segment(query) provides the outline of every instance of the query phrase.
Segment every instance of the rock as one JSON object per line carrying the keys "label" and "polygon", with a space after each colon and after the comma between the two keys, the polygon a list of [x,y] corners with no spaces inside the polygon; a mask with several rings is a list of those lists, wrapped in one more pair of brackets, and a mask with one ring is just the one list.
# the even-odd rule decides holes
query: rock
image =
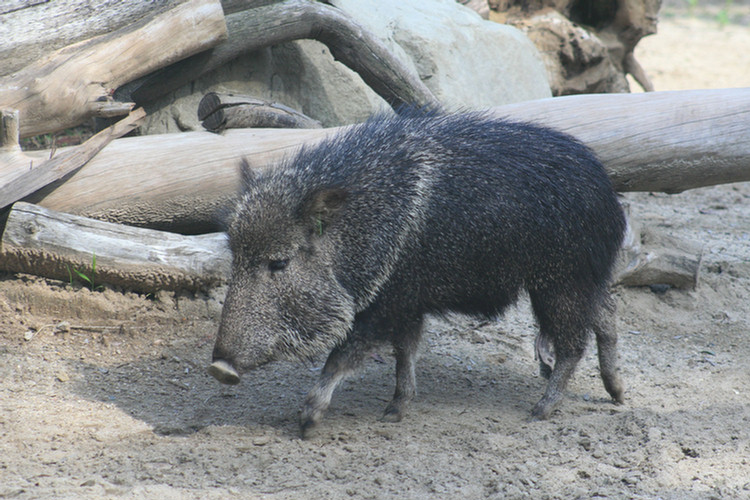
{"label": "rock", "polygon": [[448,109],[475,109],[547,97],[551,94],[541,57],[535,47],[525,35],[513,27],[483,20],[477,13],[451,0],[333,0],[333,4],[346,12],[381,38],[396,55],[410,60],[427,86]]}
{"label": "rock", "polygon": [[[474,109],[551,96],[542,59],[533,44],[518,29],[484,20],[473,11],[451,0],[338,0],[331,3],[343,10],[382,39],[393,52],[415,70],[447,109]],[[236,93],[278,102],[302,112],[327,127],[360,122],[376,111],[388,109],[388,105],[364,83],[356,73],[334,60],[326,46],[314,40],[300,40],[268,48],[243,56],[186,86],[171,93],[148,106],[149,115],[140,132],[151,134],[203,129],[196,115],[199,101],[208,91]]]}
{"label": "rock", "polygon": [[254,52],[238,58],[208,75],[199,78],[192,83],[166,95],[148,106],[149,115],[139,133],[149,134],[168,133],[192,130],[203,130],[197,112],[200,101],[207,92],[226,92],[253,96],[258,98],[282,103],[319,121],[327,127],[343,124],[361,122],[377,109],[388,109],[388,105],[377,94],[364,84],[357,74],[334,60],[326,46],[314,40],[298,40]]}

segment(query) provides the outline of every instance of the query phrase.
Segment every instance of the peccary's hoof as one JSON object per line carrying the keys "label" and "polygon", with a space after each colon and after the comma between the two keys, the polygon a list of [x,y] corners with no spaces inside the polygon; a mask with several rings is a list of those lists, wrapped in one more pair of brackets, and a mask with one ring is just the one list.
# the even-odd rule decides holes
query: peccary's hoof
{"label": "peccary's hoof", "polygon": [[550,416],[557,405],[555,402],[551,403],[543,399],[537,403],[533,409],[530,416],[530,421],[538,421],[547,420]]}
{"label": "peccary's hoof", "polygon": [[380,419],[380,421],[394,423],[402,421],[404,413],[399,407],[389,405]]}
{"label": "peccary's hoof", "polygon": [[314,420],[310,419],[305,419],[300,421],[300,437],[304,440],[310,439],[315,436],[317,428],[317,424]]}
{"label": "peccary's hoof", "polygon": [[208,369],[208,373],[222,383],[230,385],[234,385],[239,384],[240,378],[237,372],[230,364],[223,360],[219,360],[211,364]]}

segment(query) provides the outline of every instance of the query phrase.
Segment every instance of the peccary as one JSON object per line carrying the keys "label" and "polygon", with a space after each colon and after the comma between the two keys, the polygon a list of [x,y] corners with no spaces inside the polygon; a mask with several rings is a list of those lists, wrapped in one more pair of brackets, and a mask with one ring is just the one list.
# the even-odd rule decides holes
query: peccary
{"label": "peccary", "polygon": [[616,341],[609,288],[612,269],[625,230],[625,219],[606,172],[591,150],[566,134],[529,124],[507,122],[478,112],[442,115],[414,112],[396,117],[376,117],[301,151],[275,168],[255,172],[245,164],[241,169],[244,187],[227,222],[233,269],[209,372],[223,383],[238,383],[240,374],[277,359],[305,359],[331,349],[321,375],[302,406],[300,423],[303,433],[320,420],[337,385],[357,368],[378,343],[391,342],[396,358],[396,392],[385,410],[384,420],[399,421],[415,392],[415,357],[425,314],[454,312],[495,318],[527,290],[540,331],[536,344],[543,374],[549,378],[546,391],[531,413],[534,418],[546,419],[560,400],[593,330],[597,341],[600,371],[606,389],[616,402],[623,402],[623,387],[616,369]]}

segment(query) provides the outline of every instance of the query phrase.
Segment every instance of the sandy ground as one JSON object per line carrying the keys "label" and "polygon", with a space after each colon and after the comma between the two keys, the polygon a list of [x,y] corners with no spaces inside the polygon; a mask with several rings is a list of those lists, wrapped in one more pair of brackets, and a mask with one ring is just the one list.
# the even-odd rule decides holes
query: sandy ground
{"label": "sandy ground", "polygon": [[[386,348],[336,393],[329,415],[312,441],[297,438],[296,410],[317,374],[316,367],[277,363],[256,371],[236,387],[221,386],[205,374],[220,311],[219,294],[197,297],[167,292],[148,297],[109,290],[93,292],[79,286],[16,275],[0,276],[0,498],[163,498],[168,499],[285,498],[609,498],[670,499],[750,498],[750,245],[750,183],[690,191],[677,195],[628,194],[633,215],[645,226],[705,245],[699,284],[695,290],[654,293],[648,288],[616,288],[623,377],[628,385],[625,405],[612,405],[599,381],[594,353],[589,352],[569,388],[567,398],[548,422],[528,422],[528,414],[545,387],[533,359],[534,323],[524,302],[497,323],[455,318],[429,323],[418,371],[419,394],[407,418],[397,425],[377,420],[392,392],[394,365]],[[644,41],[638,55],[660,90],[750,85],[750,28],[740,23],[722,27],[712,14],[691,19],[677,14],[664,17],[660,34]]]}

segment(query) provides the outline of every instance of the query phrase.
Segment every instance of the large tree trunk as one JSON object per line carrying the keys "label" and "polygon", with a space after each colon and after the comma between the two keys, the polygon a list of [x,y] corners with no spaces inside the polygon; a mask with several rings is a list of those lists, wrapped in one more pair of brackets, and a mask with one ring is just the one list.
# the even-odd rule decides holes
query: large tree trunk
{"label": "large tree trunk", "polygon": [[603,161],[617,192],[638,191],[677,193],[694,188],[750,180],[750,88],[676,91],[641,94],[621,94],[570,96],[502,106],[492,110],[495,115],[531,121],[566,131],[592,148]]}
{"label": "large tree trunk", "polygon": [[[41,159],[23,154],[18,145],[18,112],[0,111],[0,209],[70,174],[84,165],[112,140],[126,134],[140,125],[146,115],[144,109],[140,108],[115,124],[101,131],[79,146],[68,149],[64,152],[49,159]],[[4,182],[5,175],[9,176],[12,180]]]}
{"label": "large tree trunk", "polygon": [[183,0],[165,0],[157,3],[150,0],[104,0],[83,2],[79,0],[2,0],[0,4],[0,62],[0,76],[11,74],[54,51],[73,44],[115,31],[128,25],[135,24],[174,7]]}
{"label": "large tree trunk", "polygon": [[152,292],[163,289],[207,289],[226,281],[229,276],[231,259],[226,236],[220,233],[190,236],[108,223],[49,210],[32,204],[16,203],[10,213],[0,243],[0,269],[37,275],[66,281],[75,280],[94,289],[99,284],[105,283],[143,292]]}
{"label": "large tree trunk", "polygon": [[[189,236],[104,222],[45,209],[36,205],[19,202],[10,211],[0,243],[0,270],[25,273],[66,281],[75,280],[94,289],[104,283],[142,292],[154,292],[160,290],[204,290],[227,282],[230,276],[231,255],[226,235],[222,233]],[[623,262],[617,267],[615,282],[631,286],[657,285],[693,289],[697,284],[702,248],[694,243],[676,240],[672,237],[647,232],[644,238],[638,230],[627,235]]]}
{"label": "large tree trunk", "polygon": [[[490,110],[493,115],[540,123],[566,131],[592,147],[602,160],[618,191],[659,191],[675,193],[696,187],[750,180],[750,89],[654,92],[647,94],[568,96],[497,107]],[[33,195],[32,199],[49,208],[129,224],[192,232],[202,232],[215,227],[216,210],[236,193],[239,184],[238,161],[245,156],[253,167],[267,167],[302,144],[318,141],[328,134],[336,134],[340,129],[297,130],[260,129],[256,130],[229,130],[221,136],[205,132],[127,138],[114,141],[84,167],[62,184]]]}
{"label": "large tree trunk", "polygon": [[57,131],[80,123],[92,116],[115,116],[128,114],[133,104],[112,101],[111,94],[121,85],[186,57],[214,46],[226,38],[226,27],[220,2],[216,0],[191,0],[143,21],[140,25],[126,26],[116,31],[65,47],[46,55],[14,73],[0,78],[0,108],[20,110],[20,133],[22,137]]}

